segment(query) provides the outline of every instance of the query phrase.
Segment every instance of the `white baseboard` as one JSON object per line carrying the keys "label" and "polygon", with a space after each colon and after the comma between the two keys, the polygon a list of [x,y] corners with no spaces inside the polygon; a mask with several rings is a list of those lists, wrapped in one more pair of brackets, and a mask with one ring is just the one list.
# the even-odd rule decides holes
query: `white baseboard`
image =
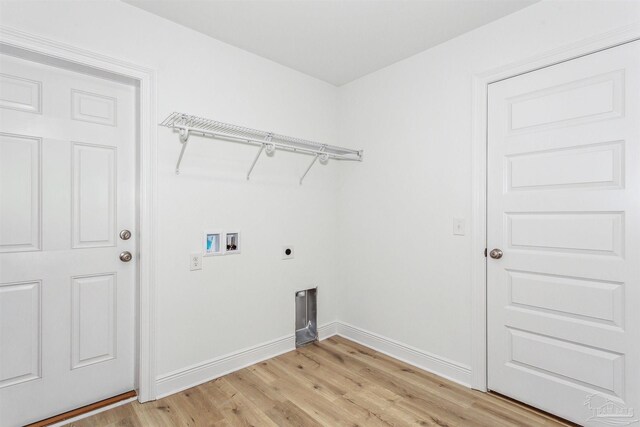
{"label": "white baseboard", "polygon": [[[157,381],[157,399],[176,393],[260,362],[277,356],[295,349],[295,338],[293,334],[246,349],[200,363],[160,376]],[[319,339],[323,340],[332,336],[337,335],[361,344],[399,360],[468,387],[471,380],[471,374],[470,367],[423,351],[342,322],[335,321],[319,327]]]}
{"label": "white baseboard", "polygon": [[332,322],[319,327],[318,331],[319,339],[321,342],[323,340],[331,337],[338,334],[339,322]]}
{"label": "white baseboard", "polygon": [[[203,362],[159,376],[157,380],[156,390],[158,399],[184,390],[252,365],[295,349],[295,336],[291,334],[262,344]],[[337,325],[335,321],[319,327],[318,333],[320,341],[337,334]]]}
{"label": "white baseboard", "polygon": [[470,388],[471,378],[471,371],[470,367],[448,359],[426,352],[379,335],[342,322],[335,322],[337,326],[337,335],[353,341],[394,358]]}

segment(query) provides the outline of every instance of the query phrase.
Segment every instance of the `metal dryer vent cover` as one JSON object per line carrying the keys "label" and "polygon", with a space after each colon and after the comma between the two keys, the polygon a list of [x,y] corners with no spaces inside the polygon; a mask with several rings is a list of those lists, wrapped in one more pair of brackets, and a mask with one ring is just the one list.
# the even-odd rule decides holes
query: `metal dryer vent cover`
{"label": "metal dryer vent cover", "polygon": [[295,292],[295,338],[296,348],[313,342],[318,341],[317,319],[317,287],[305,290]]}

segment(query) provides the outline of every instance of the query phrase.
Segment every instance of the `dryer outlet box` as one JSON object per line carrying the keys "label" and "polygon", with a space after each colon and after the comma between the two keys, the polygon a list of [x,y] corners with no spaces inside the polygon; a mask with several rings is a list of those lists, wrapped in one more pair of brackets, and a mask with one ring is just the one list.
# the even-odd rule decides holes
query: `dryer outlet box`
{"label": "dryer outlet box", "polygon": [[295,254],[294,247],[290,245],[286,245],[282,247],[282,259],[285,260],[289,259],[293,259]]}

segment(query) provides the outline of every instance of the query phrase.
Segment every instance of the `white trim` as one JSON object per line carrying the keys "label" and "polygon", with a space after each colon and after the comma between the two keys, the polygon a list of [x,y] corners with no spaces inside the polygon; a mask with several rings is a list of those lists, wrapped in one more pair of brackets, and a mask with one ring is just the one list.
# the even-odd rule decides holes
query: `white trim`
{"label": "white trim", "polygon": [[333,336],[338,335],[339,328],[340,322],[334,321],[319,327],[318,332],[318,336],[320,341],[324,340]]}
{"label": "white trim", "polygon": [[487,299],[486,282],[486,258],[483,253],[487,246],[486,237],[487,206],[486,201],[487,190],[486,185],[487,173],[486,166],[487,146],[487,89],[489,84],[495,82],[556,64],[635,40],[640,39],[640,24],[636,23],[602,34],[508,65],[474,75],[472,79],[473,90],[472,163],[472,259],[472,314],[471,325],[472,331],[471,354],[471,387],[483,391],[487,391],[487,322],[486,303]]}
{"label": "white trim", "polygon": [[156,79],[154,70],[73,46],[65,44],[12,28],[0,26],[0,44],[23,52],[45,56],[55,61],[62,61],[93,69],[100,73],[120,76],[135,81],[139,84],[139,141],[140,147],[139,178],[139,277],[138,284],[139,294],[138,317],[138,364],[137,369],[138,401],[143,402],[155,399],[155,290],[155,255],[154,244],[156,237],[156,227],[155,223],[156,201],[155,191],[156,185],[156,124],[155,85]]}
{"label": "white trim", "polygon": [[440,356],[420,350],[416,348],[365,330],[343,322],[337,322],[337,335],[338,335],[396,359],[467,387],[470,387],[471,373],[470,367]]}
{"label": "white trim", "polygon": [[[157,382],[157,388],[158,398],[162,398],[212,380],[282,354],[295,350],[295,335],[291,334],[274,340],[202,362],[159,376]],[[336,334],[337,327],[335,322],[319,327],[319,336],[321,340],[328,338]]]}
{"label": "white trim", "polygon": [[[295,335],[291,334],[274,340],[174,371],[159,377],[157,386],[158,398],[162,398],[212,380],[282,354],[295,350]],[[442,357],[426,352],[379,335],[342,322],[336,321],[324,325],[319,328],[319,339],[323,340],[338,335],[421,369],[468,387],[471,379],[470,367]]]}
{"label": "white trim", "polygon": [[77,416],[72,418],[66,419],[57,423],[52,424],[46,427],[59,427],[66,426],[78,421],[92,416],[118,407],[136,401],[137,397],[132,397],[94,410]]}

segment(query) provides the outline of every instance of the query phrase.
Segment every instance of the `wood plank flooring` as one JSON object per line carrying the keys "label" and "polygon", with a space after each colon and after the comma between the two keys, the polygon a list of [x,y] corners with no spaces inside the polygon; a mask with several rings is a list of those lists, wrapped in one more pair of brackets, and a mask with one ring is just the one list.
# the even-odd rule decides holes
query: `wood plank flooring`
{"label": "wood plank flooring", "polygon": [[282,355],[160,400],[143,404],[133,402],[71,424],[78,427],[93,426],[125,427],[144,426],[380,426],[562,426],[571,425],[517,403],[492,395],[471,390],[340,337],[333,337],[321,342]]}

